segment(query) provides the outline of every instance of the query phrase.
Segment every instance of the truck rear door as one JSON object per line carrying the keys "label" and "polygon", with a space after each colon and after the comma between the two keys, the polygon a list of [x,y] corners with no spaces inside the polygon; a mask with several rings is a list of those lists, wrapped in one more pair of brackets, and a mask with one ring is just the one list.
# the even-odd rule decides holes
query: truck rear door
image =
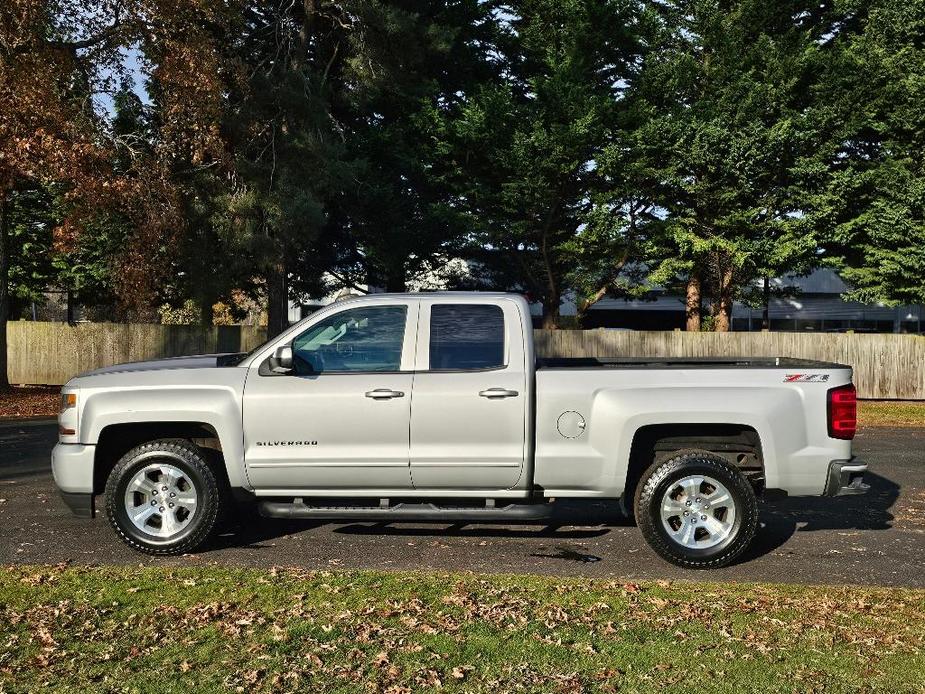
{"label": "truck rear door", "polygon": [[416,367],[411,408],[410,466],[413,485],[418,490],[503,490],[516,486],[524,468],[527,406],[529,399],[526,354],[519,306],[513,301],[457,297],[445,297],[422,303],[419,318]]}

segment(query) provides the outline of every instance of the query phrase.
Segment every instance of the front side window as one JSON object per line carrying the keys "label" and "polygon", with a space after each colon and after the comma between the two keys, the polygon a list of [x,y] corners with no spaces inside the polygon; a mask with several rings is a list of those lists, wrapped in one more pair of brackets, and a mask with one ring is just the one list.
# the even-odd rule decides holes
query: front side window
{"label": "front side window", "polygon": [[296,373],[304,375],[335,372],[400,371],[400,366],[407,311],[406,306],[372,306],[345,310],[322,320],[297,337],[293,343],[293,365]]}
{"label": "front side window", "polygon": [[468,370],[498,368],[504,366],[504,322],[502,308],[496,305],[468,304],[434,304],[431,308],[429,366],[430,370]]}

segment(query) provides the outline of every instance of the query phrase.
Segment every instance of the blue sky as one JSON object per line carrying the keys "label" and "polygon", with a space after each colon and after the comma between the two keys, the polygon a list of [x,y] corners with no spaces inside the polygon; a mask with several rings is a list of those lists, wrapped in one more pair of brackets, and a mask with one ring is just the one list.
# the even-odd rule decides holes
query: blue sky
{"label": "blue sky", "polygon": [[[121,50],[123,58],[122,67],[128,77],[132,80],[134,92],[146,106],[150,104],[150,98],[145,87],[145,77],[143,65],[143,55],[135,46]],[[111,117],[114,113],[114,104],[112,94],[100,91],[93,97],[96,106]],[[113,73],[103,74],[103,83],[108,82]]]}

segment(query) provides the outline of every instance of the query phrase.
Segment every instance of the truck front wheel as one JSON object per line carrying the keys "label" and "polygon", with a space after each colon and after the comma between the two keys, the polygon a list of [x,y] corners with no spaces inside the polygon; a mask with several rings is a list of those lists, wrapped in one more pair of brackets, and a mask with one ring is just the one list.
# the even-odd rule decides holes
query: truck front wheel
{"label": "truck front wheel", "polygon": [[663,559],[680,566],[690,568],[715,568],[729,564],[748,547],[757,529],[758,511],[755,493],[748,481],[735,467],[719,456],[703,451],[679,452],[669,460],[652,465],[643,475],[637,488],[634,506],[636,519],[646,541]]}
{"label": "truck front wheel", "polygon": [[178,554],[193,551],[207,540],[215,528],[223,500],[220,486],[201,452],[192,442],[178,439],[162,439],[141,444],[124,455],[109,474],[106,487],[106,511],[109,521],[121,539],[136,550],[159,555]]}

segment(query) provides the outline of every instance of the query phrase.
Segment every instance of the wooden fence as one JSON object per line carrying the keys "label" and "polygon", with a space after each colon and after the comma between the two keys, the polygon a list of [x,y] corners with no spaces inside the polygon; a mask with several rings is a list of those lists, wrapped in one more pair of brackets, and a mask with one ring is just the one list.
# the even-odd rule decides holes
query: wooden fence
{"label": "wooden fence", "polygon": [[596,356],[685,357],[740,356],[765,357],[783,356],[837,362],[854,366],[854,378],[859,397],[873,399],[925,399],[925,337],[911,335],[881,334],[769,332],[697,333],[657,331],[563,330],[563,331],[535,331],[537,353],[544,356]]}
{"label": "wooden fence", "polygon": [[210,327],[146,324],[91,323],[73,326],[63,323],[18,321],[8,323],[8,374],[10,382],[20,384],[62,384],[78,373],[113,364],[182,355],[247,351],[265,341],[265,329],[249,326],[220,326]]}
{"label": "wooden fence", "polygon": [[[744,356],[788,356],[846,363],[854,366],[854,378],[860,397],[890,399],[925,399],[925,337],[892,334],[736,333],[721,334],[656,331],[565,330],[559,331],[535,331],[538,354],[542,356],[663,356],[667,357]],[[84,324],[73,327],[63,323],[11,322],[8,326],[9,350],[9,376],[12,383],[62,384],[77,373],[110,364],[186,354],[248,351],[265,340],[264,329],[248,326],[221,326],[210,328],[137,324]]]}

